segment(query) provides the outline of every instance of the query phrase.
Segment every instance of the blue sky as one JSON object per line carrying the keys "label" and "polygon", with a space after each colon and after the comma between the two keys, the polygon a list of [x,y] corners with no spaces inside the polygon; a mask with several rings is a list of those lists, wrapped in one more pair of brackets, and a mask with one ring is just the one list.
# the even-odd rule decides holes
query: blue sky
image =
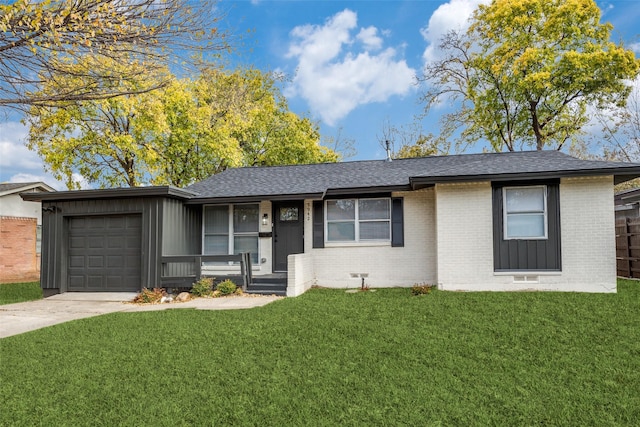
{"label": "blue sky", "polygon": [[[433,49],[439,37],[450,29],[461,28],[475,7],[483,0],[309,1],[274,1],[264,0],[240,1],[222,0],[219,6],[227,15],[224,23],[230,31],[242,36],[242,42],[227,59],[231,65],[243,65],[283,73],[290,80],[281,87],[292,111],[318,121],[323,136],[355,140],[356,155],[349,160],[384,158],[384,152],[379,141],[384,139],[384,125],[407,126],[422,109],[414,79],[428,60],[438,53]],[[42,180],[59,189],[64,187],[45,172],[37,155],[24,148],[22,140],[27,133],[16,117],[0,117],[0,182]],[[640,4],[637,0],[597,1],[603,12],[603,20],[613,24],[612,40],[622,40],[640,56]],[[420,123],[425,132],[438,133],[437,111]],[[470,151],[480,151],[482,146],[472,147]]]}

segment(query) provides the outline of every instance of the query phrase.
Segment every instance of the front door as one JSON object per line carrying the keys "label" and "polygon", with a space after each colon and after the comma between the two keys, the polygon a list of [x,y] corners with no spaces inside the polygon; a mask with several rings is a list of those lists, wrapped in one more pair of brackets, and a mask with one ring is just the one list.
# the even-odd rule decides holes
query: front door
{"label": "front door", "polygon": [[286,202],[273,202],[273,272],[287,272],[287,258],[289,254],[304,253],[303,235],[304,227],[303,201],[290,201]]}

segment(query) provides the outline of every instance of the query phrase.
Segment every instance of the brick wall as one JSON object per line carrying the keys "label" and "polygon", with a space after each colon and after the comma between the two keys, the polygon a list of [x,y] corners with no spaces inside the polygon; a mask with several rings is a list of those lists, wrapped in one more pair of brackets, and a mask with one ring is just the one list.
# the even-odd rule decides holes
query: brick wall
{"label": "brick wall", "polygon": [[560,191],[560,198],[562,241],[562,263],[565,282],[562,287],[566,290],[584,290],[596,292],[616,292],[615,224],[613,178],[609,176],[592,178],[569,178],[561,180]]}
{"label": "brick wall", "polygon": [[560,184],[561,244],[562,272],[493,272],[492,210],[491,185],[488,181],[483,183],[447,184],[436,186],[436,201],[438,248],[438,282],[441,289],[450,290],[483,291],[534,290],[597,292],[616,292],[614,211],[613,200],[613,178],[609,177],[563,178]]}
{"label": "brick wall", "polygon": [[438,263],[438,284],[445,289],[468,290],[480,290],[481,286],[495,283],[496,279],[493,274],[492,205],[492,191],[490,182],[480,182],[478,183],[464,183],[440,184],[436,186],[436,200]]}
{"label": "brick wall", "polygon": [[[404,235],[404,247],[391,247],[390,243],[348,244],[329,245],[321,249],[313,249],[311,237],[305,239],[305,253],[312,254],[315,276],[315,283],[320,286],[331,287],[360,287],[362,278],[351,276],[355,273],[364,273],[368,275],[364,282],[369,286],[374,287],[412,286],[417,283],[435,283],[436,275],[435,209],[433,188],[418,191],[408,192],[394,192],[392,197],[403,197]],[[306,201],[305,206],[305,236],[312,236],[311,209],[311,201]]]}
{"label": "brick wall", "polygon": [[31,218],[9,217],[3,216],[0,219],[0,283],[9,283],[31,281],[35,281],[39,280],[40,272],[39,273],[40,263],[39,255],[36,252],[36,232],[37,218]]}

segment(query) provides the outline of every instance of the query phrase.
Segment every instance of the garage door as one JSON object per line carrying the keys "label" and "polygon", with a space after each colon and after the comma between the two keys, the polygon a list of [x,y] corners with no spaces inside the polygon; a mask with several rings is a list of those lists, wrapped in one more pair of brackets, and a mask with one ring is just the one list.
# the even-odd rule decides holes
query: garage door
{"label": "garage door", "polygon": [[69,217],[68,261],[67,276],[67,291],[139,291],[141,287],[141,215],[108,215],[102,216]]}

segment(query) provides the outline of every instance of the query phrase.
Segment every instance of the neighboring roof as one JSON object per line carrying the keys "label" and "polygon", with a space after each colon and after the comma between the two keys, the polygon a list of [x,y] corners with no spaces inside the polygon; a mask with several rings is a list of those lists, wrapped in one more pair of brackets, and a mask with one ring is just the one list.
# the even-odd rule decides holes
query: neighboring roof
{"label": "neighboring roof", "polygon": [[156,186],[154,187],[114,188],[110,189],[82,190],[70,191],[61,191],[53,193],[22,193],[21,196],[24,200],[33,201],[55,201],[72,200],[95,199],[109,199],[133,197],[146,197],[163,196],[181,199],[188,199],[196,195],[190,191],[170,186]]}
{"label": "neighboring roof", "polygon": [[56,190],[46,184],[42,182],[27,182],[25,183],[0,183],[0,196],[2,196],[24,192],[55,192]]}
{"label": "neighboring roof", "polygon": [[616,184],[640,176],[640,164],[616,162],[582,160],[557,151],[530,151],[528,152],[489,153],[426,157],[409,159],[362,161],[305,165],[241,168],[229,169],[186,188],[190,191],[198,194],[189,203],[200,203],[208,201],[247,200],[299,198],[320,198],[329,195],[394,191],[423,188],[437,183],[488,180],[497,181],[559,178],[569,176],[591,176],[614,175]]}
{"label": "neighboring roof", "polygon": [[636,203],[640,202],[640,188],[632,188],[634,189],[629,189],[616,193],[614,197],[614,201],[616,205],[620,205]]}

